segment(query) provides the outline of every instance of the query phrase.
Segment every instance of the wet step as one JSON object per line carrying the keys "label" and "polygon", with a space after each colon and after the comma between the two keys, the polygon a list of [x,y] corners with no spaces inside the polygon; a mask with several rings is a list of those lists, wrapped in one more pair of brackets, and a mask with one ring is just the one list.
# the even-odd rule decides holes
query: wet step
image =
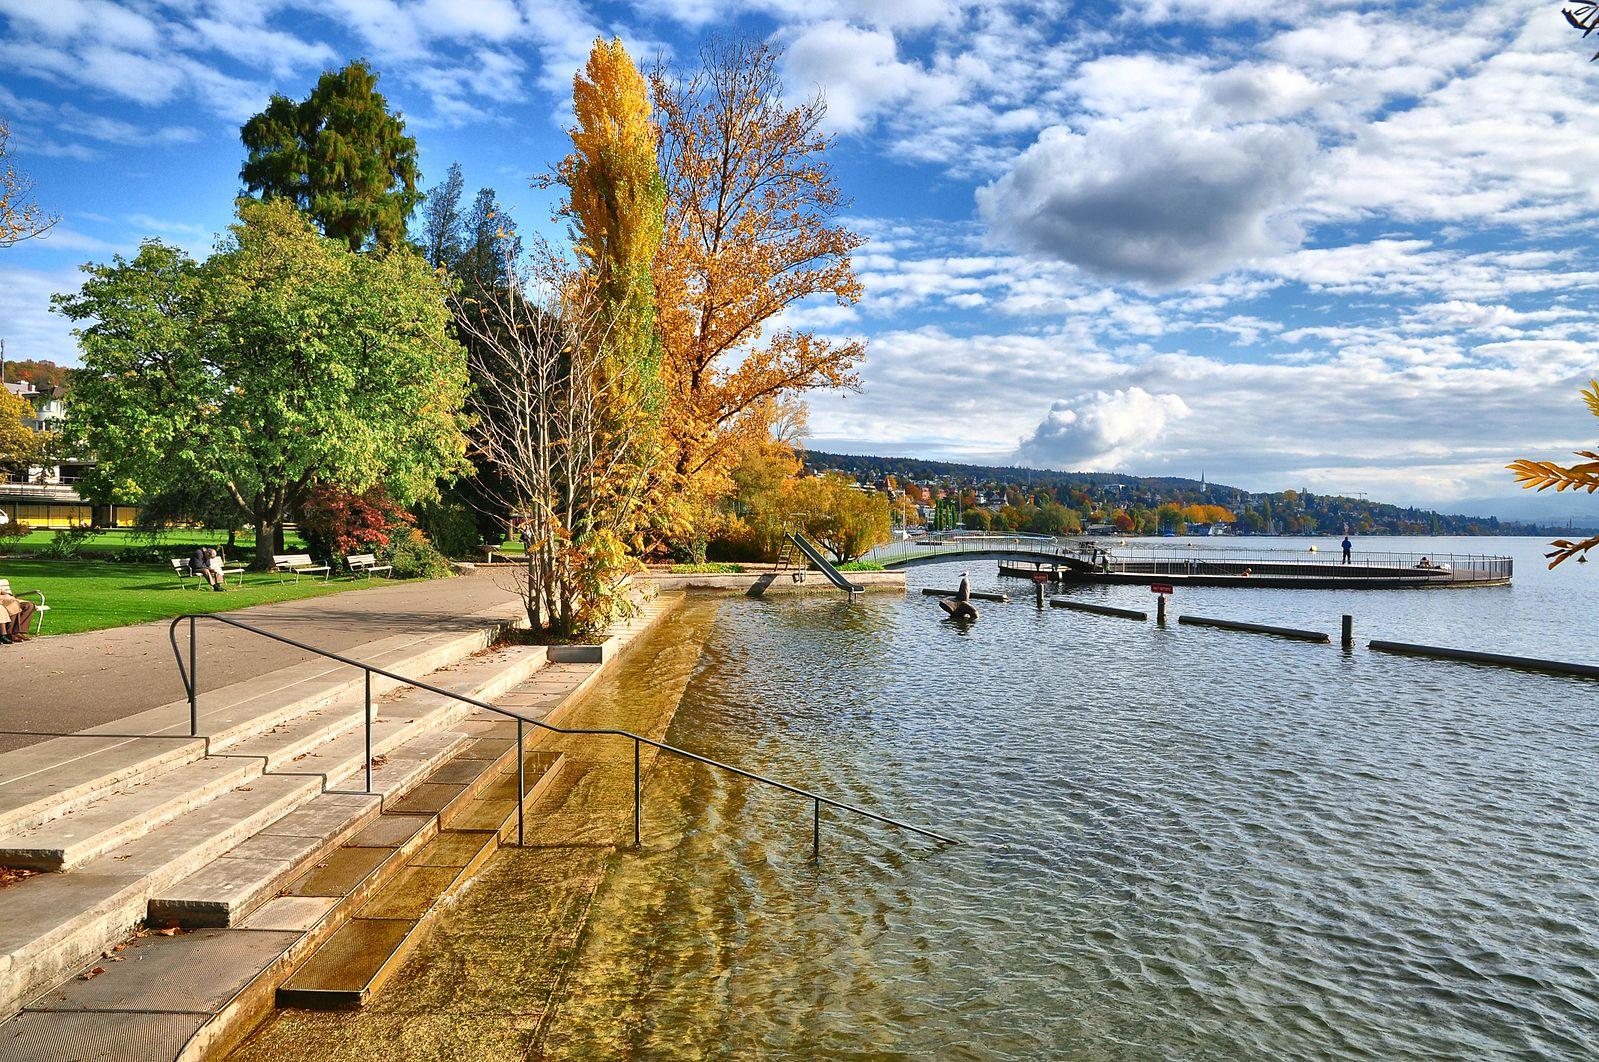
{"label": "wet step", "polygon": [[[444,826],[430,842],[391,869],[388,878],[277,991],[279,1006],[315,1009],[359,1008],[376,995],[418,942],[431,916],[476,873],[501,842],[502,835],[515,839],[516,781],[513,756],[509,773],[487,760],[474,794],[458,793],[446,800],[444,792],[432,793],[422,803],[442,803],[442,814],[453,815],[453,824]],[[289,891],[297,896],[339,890],[380,871],[375,859],[348,849],[347,866],[332,869],[330,876],[312,876]],[[554,777],[562,757],[555,753],[533,752],[526,761],[527,804],[535,800]],[[455,788],[451,783],[438,782],[440,789]]]}
{"label": "wet step", "polygon": [[310,866],[343,844],[379,816],[380,802],[387,796],[403,794],[443,761],[472,742],[469,735],[452,730],[420,736],[393,754],[373,772],[373,794],[324,791],[188,876],[153,894],[147,904],[147,919],[154,925],[177,924],[186,927],[223,927],[237,924]]}

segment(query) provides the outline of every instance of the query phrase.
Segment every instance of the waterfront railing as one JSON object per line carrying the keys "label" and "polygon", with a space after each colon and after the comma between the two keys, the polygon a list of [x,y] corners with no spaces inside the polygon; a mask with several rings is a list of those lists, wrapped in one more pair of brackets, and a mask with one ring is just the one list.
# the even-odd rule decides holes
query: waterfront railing
{"label": "waterfront railing", "polygon": [[[360,670],[364,674],[365,793],[372,793],[372,768],[372,680],[374,675],[494,713],[517,722],[518,791],[517,812],[518,847],[525,844],[525,737],[528,726],[563,735],[623,738],[633,742],[634,788],[634,848],[641,847],[642,784],[641,751],[644,745],[805,798],[813,803],[813,854],[819,855],[821,812],[824,805],[948,844],[960,844],[957,839],[743,769],[658,740],[621,729],[563,727],[358,660],[218,614],[185,614],[174,618],[169,626],[169,639],[189,704],[191,737],[199,737],[197,665],[197,622],[203,620],[220,623]],[[177,628],[188,621],[188,666],[179,648]]]}

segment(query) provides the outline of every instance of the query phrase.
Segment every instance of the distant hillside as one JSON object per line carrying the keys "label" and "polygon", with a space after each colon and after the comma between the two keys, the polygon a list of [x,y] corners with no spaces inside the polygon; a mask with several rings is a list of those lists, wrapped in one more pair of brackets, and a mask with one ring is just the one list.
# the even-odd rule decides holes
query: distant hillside
{"label": "distant hillside", "polygon": [[19,360],[7,359],[3,366],[3,382],[17,383],[26,381],[41,388],[69,383],[74,368],[60,365],[48,360],[23,359]]}
{"label": "distant hillside", "polygon": [[1150,526],[1149,515],[1165,508],[1200,503],[1224,506],[1239,517],[1232,529],[1237,533],[1343,534],[1346,530],[1366,534],[1550,535],[1599,527],[1599,500],[1585,523],[1577,517],[1575,529],[1568,522],[1579,505],[1565,504],[1558,512],[1567,519],[1553,519],[1536,505],[1527,506],[1525,519],[1506,519],[1492,512],[1467,515],[1383,503],[1361,498],[1290,491],[1259,494],[1228,485],[1177,477],[1143,477],[1116,473],[1072,472],[895,457],[843,455],[808,450],[805,464],[814,470],[845,472],[865,483],[880,483],[887,477],[990,495],[997,491],[1034,498],[1044,495],[1083,512],[1085,518],[1122,509],[1141,518],[1138,526]]}

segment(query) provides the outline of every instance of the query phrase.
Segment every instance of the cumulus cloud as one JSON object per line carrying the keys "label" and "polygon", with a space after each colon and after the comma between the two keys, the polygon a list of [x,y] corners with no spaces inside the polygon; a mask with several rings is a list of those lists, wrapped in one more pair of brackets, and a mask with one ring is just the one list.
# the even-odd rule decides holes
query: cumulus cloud
{"label": "cumulus cloud", "polygon": [[1255,257],[1280,251],[1300,237],[1283,213],[1304,191],[1315,146],[1312,135],[1294,126],[1250,126],[1219,130],[1186,127],[1163,120],[1150,120],[1094,123],[1083,133],[1062,125],[1046,130],[1003,177],[977,190],[979,212],[997,238],[1015,247],[1076,265],[1100,277],[1172,285],[1212,276]]}
{"label": "cumulus cloud", "polygon": [[1023,440],[1016,452],[1016,458],[1024,463],[1070,470],[1096,470],[1125,468],[1128,462],[1151,451],[1165,433],[1168,425],[1192,413],[1181,397],[1173,393],[1153,394],[1135,385],[1124,390],[1087,392],[1066,400],[1056,401],[1030,438]]}
{"label": "cumulus cloud", "polygon": [[894,34],[886,29],[864,28],[836,19],[814,23],[791,36],[784,55],[785,79],[792,90],[803,92],[819,89],[827,100],[827,126],[836,132],[853,133],[866,129],[883,108],[915,96],[920,106],[935,106],[951,101],[959,92],[954,82],[901,59]]}

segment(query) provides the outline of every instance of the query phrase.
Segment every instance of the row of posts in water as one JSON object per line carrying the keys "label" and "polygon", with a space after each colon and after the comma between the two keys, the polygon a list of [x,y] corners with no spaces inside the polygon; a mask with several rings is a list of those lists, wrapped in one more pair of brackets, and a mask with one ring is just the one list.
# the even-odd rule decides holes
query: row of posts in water
{"label": "row of posts in water", "polygon": [[[1599,678],[1599,666],[1521,656],[1383,640],[1373,640],[1367,643],[1370,650],[1411,656],[1590,678]],[[1196,616],[1182,615],[1177,617],[1177,624],[1263,634],[1309,642],[1328,643],[1332,640],[1326,633],[1276,625]],[[1048,602],[1052,606],[1069,610],[1147,621],[1148,612],[1056,598]],[[1341,618],[1340,641],[1345,652],[1354,649],[1354,616],[1345,613]],[[1158,593],[1156,604],[1156,624],[1161,627],[1167,626],[1167,593]],[[1043,609],[1046,599],[1044,582],[1035,582],[1035,596],[1038,607]]]}

